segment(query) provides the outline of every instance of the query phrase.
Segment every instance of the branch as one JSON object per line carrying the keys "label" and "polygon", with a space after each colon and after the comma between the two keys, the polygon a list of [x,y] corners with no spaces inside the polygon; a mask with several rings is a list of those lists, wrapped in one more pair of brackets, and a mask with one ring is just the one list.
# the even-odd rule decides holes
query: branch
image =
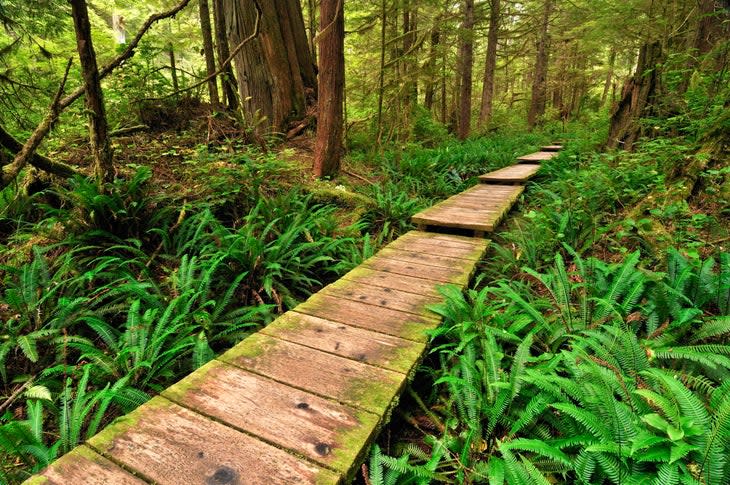
{"label": "branch", "polygon": [[60,104],[73,59],[69,59],[64,74],[62,81],[50,107],[47,115],[35,129],[29,138],[16,155],[13,162],[3,167],[0,177],[0,190],[11,183],[34,155],[36,150],[50,130],[57,119],[61,111]]}
{"label": "branch", "polygon": [[[103,79],[126,60],[134,56],[134,52],[142,38],[155,22],[172,17],[181,11],[189,4],[191,0],[182,0],[179,4],[167,11],[154,14],[149,17],[122,53],[108,64],[99,70],[99,79]],[[84,94],[84,87],[82,85],[60,101],[58,108],[62,110],[66,108]]]}
{"label": "branch", "polygon": [[193,85],[187,87],[161,97],[155,98],[145,98],[145,100],[156,100],[169,98],[194,89],[207,83],[211,80],[223,73],[234,58],[242,49],[247,44],[258,36],[260,31],[260,24],[262,13],[258,4],[255,4],[257,12],[253,33],[239,43],[226,59],[221,64],[217,70]]}

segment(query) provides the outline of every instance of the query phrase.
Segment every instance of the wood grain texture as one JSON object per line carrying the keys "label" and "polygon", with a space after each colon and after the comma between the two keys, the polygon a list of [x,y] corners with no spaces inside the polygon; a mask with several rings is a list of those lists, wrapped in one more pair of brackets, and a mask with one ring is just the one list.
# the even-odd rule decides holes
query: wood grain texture
{"label": "wood grain texture", "polygon": [[330,295],[349,300],[357,301],[384,308],[399,311],[406,312],[425,317],[436,316],[430,311],[426,307],[442,300],[439,295],[420,295],[391,288],[374,286],[364,283],[340,279],[321,290],[319,294]]}
{"label": "wood grain texture", "polygon": [[425,343],[400,338],[297,312],[289,311],[263,329],[261,333],[344,357],[405,374],[409,374],[425,349]]}
{"label": "wood grain texture", "polygon": [[334,468],[344,475],[348,475],[374,434],[379,421],[378,416],[337,403],[248,372],[234,366],[216,360],[207,364],[175,385],[162,392],[164,397],[199,413],[210,416],[227,425],[247,432],[277,446],[299,453],[318,463]]}
{"label": "wood grain texture", "polygon": [[346,300],[336,296],[319,293],[293,309],[298,312],[345,324],[418,342],[427,341],[425,331],[436,327],[440,320],[434,316],[418,316],[413,314],[375,306],[358,301]]}
{"label": "wood grain texture", "polygon": [[41,473],[25,481],[22,485],[68,485],[73,484],[96,485],[147,485],[145,481],[132,475],[84,445],[82,445],[63,456],[49,466]]}
{"label": "wood grain texture", "polygon": [[406,375],[338,356],[286,341],[270,337],[261,333],[255,333],[219,357],[220,360],[270,378],[285,384],[383,416],[390,408],[405,383]]}
{"label": "wood grain texture", "polygon": [[239,431],[203,416],[161,397],[156,397],[133,412],[117,420],[100,433],[88,441],[89,446],[154,482],[161,485],[200,484],[206,485],[255,483],[282,484],[300,483],[304,484],[339,483],[341,478],[338,474],[324,469]]}
{"label": "wood grain texture", "polygon": [[465,273],[460,267],[437,266],[418,263],[412,260],[404,259],[399,259],[401,251],[391,253],[395,257],[389,257],[383,256],[382,252],[367,260],[361,264],[361,267],[368,268],[380,271],[430,280],[439,282],[443,284],[455,284],[464,288],[468,282],[469,274]]}

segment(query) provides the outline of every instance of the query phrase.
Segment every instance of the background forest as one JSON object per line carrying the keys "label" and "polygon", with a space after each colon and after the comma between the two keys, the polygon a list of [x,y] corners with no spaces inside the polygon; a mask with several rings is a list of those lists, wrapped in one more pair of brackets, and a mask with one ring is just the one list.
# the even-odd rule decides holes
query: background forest
{"label": "background forest", "polygon": [[628,0],[339,1],[335,0],[0,0],[0,483],[20,483],[124,413],[131,410],[366,259],[381,246],[410,229],[410,215],[475,183],[479,174],[513,163],[514,157],[556,140],[566,147],[529,186],[515,216],[500,230],[467,293],[445,288],[444,325],[431,336],[431,351],[357,480],[367,484],[449,482],[502,484],[588,483],[730,484],[730,165],[730,6],[726,1]]}

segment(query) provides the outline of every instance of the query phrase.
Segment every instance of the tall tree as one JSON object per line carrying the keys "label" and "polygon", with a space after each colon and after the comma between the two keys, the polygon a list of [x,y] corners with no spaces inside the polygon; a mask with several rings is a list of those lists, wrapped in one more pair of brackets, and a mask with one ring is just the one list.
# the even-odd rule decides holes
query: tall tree
{"label": "tall tree", "polygon": [[202,37],[203,39],[203,48],[206,65],[206,73],[208,77],[211,77],[208,82],[208,91],[211,104],[217,109],[220,104],[217,82],[215,77],[216,67],[211,23],[210,18],[210,10],[208,0],[199,0],[199,13]]}
{"label": "tall tree", "polygon": [[344,65],[344,23],[343,0],[321,0],[320,7],[319,54],[319,75],[318,120],[314,159],[314,175],[318,177],[334,175],[339,169],[342,153],[344,81],[345,72]]}
{"label": "tall tree", "polygon": [[553,0],[545,0],[542,15],[537,41],[537,50],[532,87],[532,93],[530,105],[528,113],[528,124],[530,128],[533,128],[544,114],[546,104],[549,45],[549,21],[553,4]]}
{"label": "tall tree", "polygon": [[223,4],[225,0],[213,0],[214,9],[213,10],[217,54],[218,54],[219,69],[221,69],[221,82],[223,89],[222,93],[225,98],[225,102],[229,110],[233,111],[238,108],[238,98],[236,94],[236,80],[230,63],[223,66],[223,64],[228,58],[230,54],[226,29],[226,23]]}
{"label": "tall tree", "polygon": [[[306,38],[299,0],[224,0],[224,9],[230,45],[237,46],[259,28],[259,36],[244,45],[236,55],[235,62],[240,93],[246,119],[259,133],[282,132],[289,122],[304,117],[308,98],[314,100],[316,90],[314,68],[309,50],[306,44]],[[296,45],[304,41],[304,46]]]}
{"label": "tall tree", "polygon": [[489,125],[492,116],[495,76],[497,52],[497,44],[499,35],[501,0],[489,0],[490,12],[484,75],[479,120],[479,127],[483,128]]}
{"label": "tall tree", "polygon": [[471,124],[472,92],[473,55],[474,25],[474,0],[464,0],[463,5],[463,20],[461,28],[460,51],[460,70],[459,74],[461,79],[460,88],[458,126],[457,135],[462,139],[467,138],[470,132]]}
{"label": "tall tree", "polygon": [[86,0],[70,0],[78,50],[84,83],[86,105],[89,121],[90,143],[94,161],[96,179],[99,185],[113,181],[114,176],[113,155],[108,134],[108,126],[98,67],[92,41],[91,30]]}

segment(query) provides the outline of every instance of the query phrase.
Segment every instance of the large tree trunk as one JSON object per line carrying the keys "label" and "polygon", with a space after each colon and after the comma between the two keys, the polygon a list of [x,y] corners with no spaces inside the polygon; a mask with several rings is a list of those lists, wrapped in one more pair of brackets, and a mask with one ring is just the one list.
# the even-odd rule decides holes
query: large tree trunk
{"label": "large tree trunk", "polygon": [[213,40],[212,29],[210,19],[210,12],[208,0],[199,0],[199,11],[204,54],[206,65],[206,75],[212,78],[208,82],[208,91],[211,104],[217,109],[220,105],[219,95],[216,78],[213,76],[216,71],[216,67]]}
{"label": "large tree trunk", "polygon": [[[226,29],[226,24],[223,4],[224,0],[213,0],[214,4],[214,15],[215,33],[219,67],[227,60],[230,54]],[[231,64],[226,65],[221,74],[221,80],[223,89],[223,93],[227,107],[231,111],[235,111],[238,107],[238,98],[236,94],[236,81]]]}
{"label": "large tree trunk", "polygon": [[459,103],[458,129],[457,134],[460,139],[466,139],[470,132],[471,123],[473,52],[474,0],[464,0],[463,7],[463,22],[461,28],[460,59],[460,75],[461,81]]}
{"label": "large tree trunk", "polygon": [[100,186],[114,180],[113,156],[108,134],[108,126],[96,57],[92,42],[91,29],[85,0],[70,0],[78,50],[84,83],[86,104],[89,118],[90,144],[93,155],[97,182]]}
{"label": "large tree trunk", "polygon": [[662,57],[662,50],[660,41],[650,44],[646,44],[641,47],[635,73],[629,78],[624,87],[622,95],[611,117],[607,147],[612,148],[620,147],[629,150],[642,134],[639,119],[653,113],[660,80],[660,71],[659,67]]}
{"label": "large tree trunk", "polygon": [[330,176],[335,174],[339,169],[343,148],[342,144],[343,122],[344,76],[344,23],[343,0],[321,0],[320,7],[319,60],[319,79],[318,122],[314,158],[314,175],[318,177]]}
{"label": "large tree trunk", "polygon": [[548,45],[549,41],[548,32],[549,19],[552,8],[552,0],[545,0],[539,35],[537,42],[537,51],[533,81],[531,102],[528,113],[528,124],[531,129],[536,126],[542,116],[544,115],[546,103],[548,63]]}
{"label": "large tree trunk", "polygon": [[494,89],[494,80],[496,67],[497,45],[499,33],[501,0],[490,0],[490,15],[484,76],[479,121],[479,127],[483,128],[489,125],[492,116]]}
{"label": "large tree trunk", "polygon": [[311,91],[313,99],[316,86],[310,84],[314,77],[309,49],[296,46],[307,36],[296,32],[305,30],[301,14],[292,18],[292,8],[299,8],[299,0],[224,0],[225,14],[230,45],[237,46],[253,32],[258,18],[260,22],[260,32],[258,37],[247,43],[235,57],[240,96],[244,104],[244,117],[259,133],[282,132],[290,121],[302,118],[306,112],[307,91]]}

